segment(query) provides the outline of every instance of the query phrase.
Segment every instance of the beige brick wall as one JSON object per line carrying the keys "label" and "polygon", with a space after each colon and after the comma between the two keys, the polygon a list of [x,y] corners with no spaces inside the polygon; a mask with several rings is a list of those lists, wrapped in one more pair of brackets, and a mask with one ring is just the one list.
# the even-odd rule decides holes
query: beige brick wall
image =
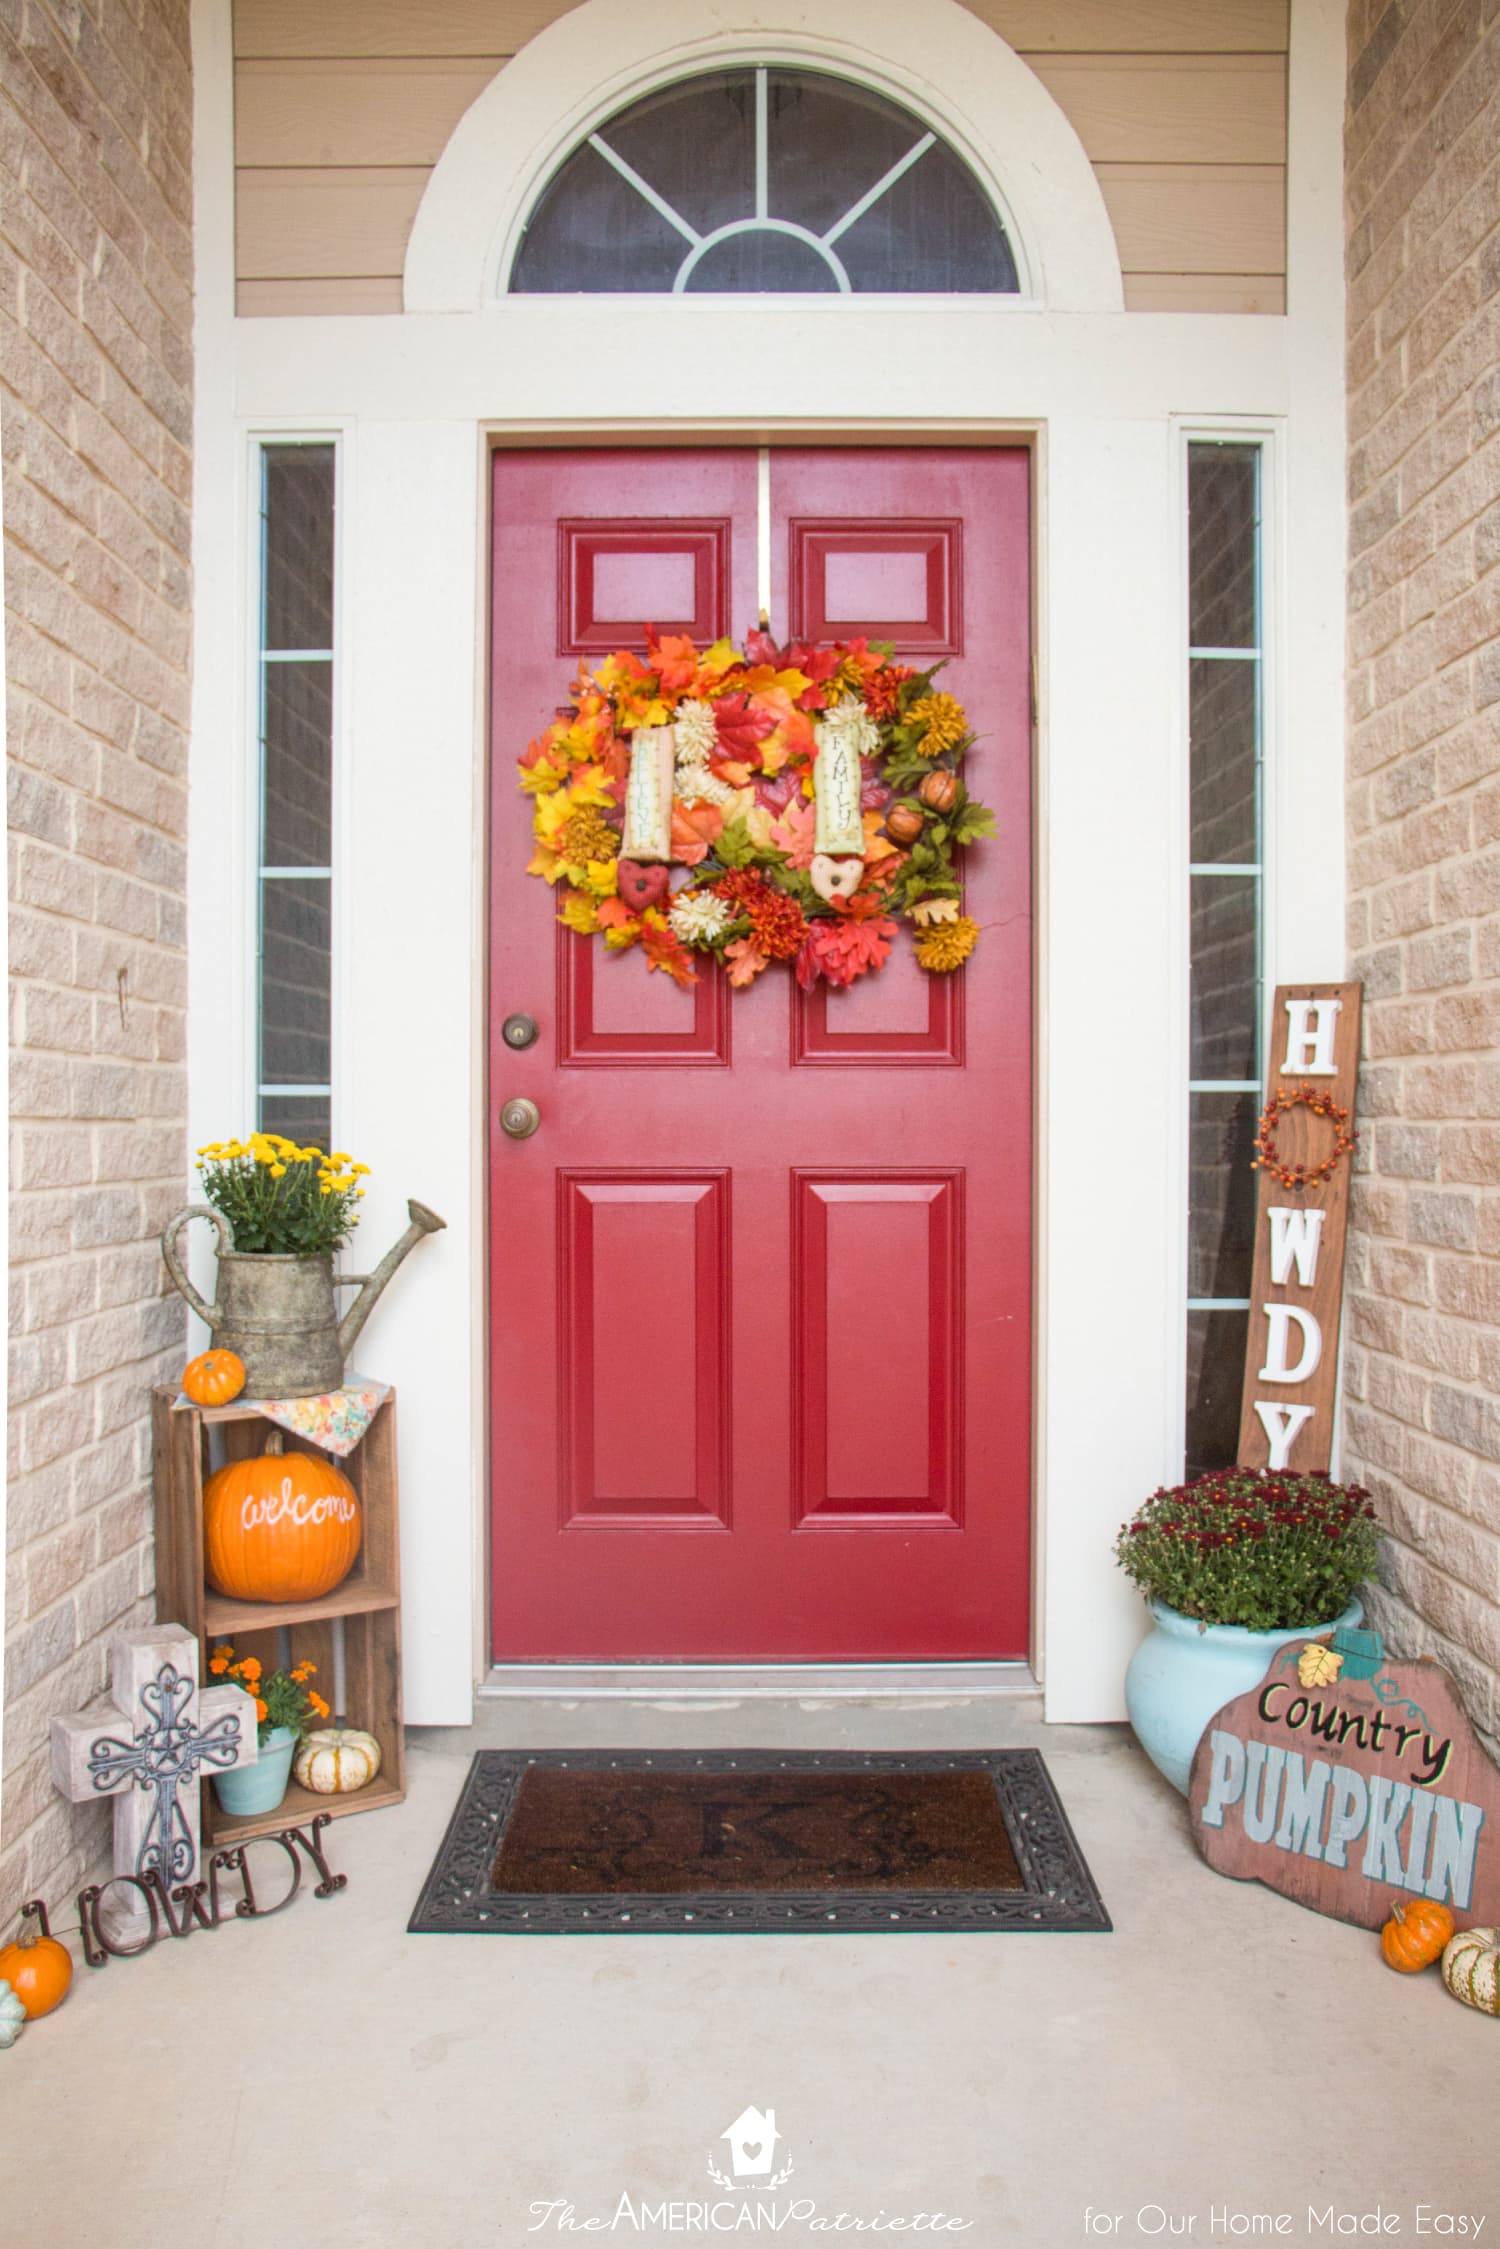
{"label": "beige brick wall", "polygon": [[189,0],[6,0],[0,11],[0,354],[10,813],[12,1158],[9,1555],[0,1930],[23,1894],[61,1896],[107,1841],[108,1809],[65,1807],[47,1779],[46,1720],[100,1690],[111,1630],[150,1617],[148,1384],[180,1366],[186,1323],[179,1300],[164,1297],[156,1237],[186,1178],[184,1049],[186,762],[190,644],[191,249]]}
{"label": "beige brick wall", "polygon": [[1354,0],[1349,17],[1350,78],[1347,138],[1350,436],[1349,714],[1350,936],[1354,972],[1365,980],[1367,1039],[1362,1160],[1351,1237],[1345,1465],[1368,1481],[1390,1531],[1379,1619],[1404,1652],[1435,1652],[1455,1669],[1477,1724],[1500,1735],[1500,480],[1500,8],[1491,0]]}

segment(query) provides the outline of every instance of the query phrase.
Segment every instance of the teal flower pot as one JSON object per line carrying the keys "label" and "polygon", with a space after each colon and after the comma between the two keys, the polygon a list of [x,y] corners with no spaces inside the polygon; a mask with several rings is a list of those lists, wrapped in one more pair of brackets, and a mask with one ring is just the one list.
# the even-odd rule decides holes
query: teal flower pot
{"label": "teal flower pot", "polygon": [[1358,1626],[1364,1613],[1357,1598],[1335,1619],[1285,1630],[1255,1631],[1235,1626],[1203,1625],[1152,1599],[1149,1604],[1155,1627],[1138,1648],[1127,1669],[1125,1685],[1129,1721],[1143,1749],[1167,1780],[1185,1797],[1194,1750],[1211,1719],[1224,1705],[1259,1684],[1276,1649],[1291,1641],[1315,1638],[1341,1627]]}
{"label": "teal flower pot", "polygon": [[275,1810],[286,1793],[298,1737],[291,1727],[276,1727],[260,1744],[256,1762],[215,1776],[213,1784],[221,1809],[232,1816],[260,1815]]}

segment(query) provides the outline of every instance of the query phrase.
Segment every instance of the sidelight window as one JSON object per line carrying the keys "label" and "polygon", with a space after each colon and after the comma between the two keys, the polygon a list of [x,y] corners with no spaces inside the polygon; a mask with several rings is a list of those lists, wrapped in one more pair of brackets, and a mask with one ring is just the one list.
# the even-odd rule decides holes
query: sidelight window
{"label": "sidelight window", "polygon": [[720,293],[1017,292],[1017,268],[1006,231],[975,175],[958,153],[908,110],[867,88],[820,72],[770,66],[705,72],[639,99],[617,112],[569,154],[540,194],[515,256],[508,287],[515,293]]}
{"label": "sidelight window", "polygon": [[257,1084],[259,1127],[328,1148],[331,1143],[331,1020],[332,807],[335,649],[334,579],[336,450],[332,443],[276,442],[260,446],[259,773]]}
{"label": "sidelight window", "polygon": [[1188,447],[1190,858],[1189,1260],[1187,1334],[1186,1463],[1189,1474],[1230,1464],[1236,1458],[1241,1387],[1249,1317],[1255,1188],[1251,1165],[1259,1100],[1262,1018],[1264,653],[1261,582],[1261,447],[1255,443],[1194,441]]}

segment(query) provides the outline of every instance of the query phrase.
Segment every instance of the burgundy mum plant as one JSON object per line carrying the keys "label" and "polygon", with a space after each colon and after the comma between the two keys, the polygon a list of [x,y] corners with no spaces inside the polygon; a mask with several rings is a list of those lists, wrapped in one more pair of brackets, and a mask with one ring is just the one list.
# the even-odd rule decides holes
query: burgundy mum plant
{"label": "burgundy mum plant", "polygon": [[1122,1568],[1148,1597],[1202,1623],[1239,1626],[1255,1630],[1295,1629],[1331,1620],[1340,1614],[1361,1582],[1374,1575],[1378,1533],[1369,1495],[1362,1487],[1336,1484],[1324,1473],[1303,1476],[1232,1466],[1171,1489],[1160,1488],[1121,1530],[1114,1549]]}

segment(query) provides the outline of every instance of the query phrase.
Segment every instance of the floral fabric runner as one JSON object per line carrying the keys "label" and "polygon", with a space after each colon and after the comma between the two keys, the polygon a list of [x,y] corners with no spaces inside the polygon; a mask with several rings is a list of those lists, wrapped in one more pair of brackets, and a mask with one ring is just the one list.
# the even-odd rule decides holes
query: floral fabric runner
{"label": "floral fabric runner", "polygon": [[[256,1410],[267,1419],[336,1456],[345,1457],[355,1449],[391,1389],[391,1385],[353,1375],[342,1387],[327,1393],[277,1400],[243,1398],[235,1402]],[[174,1411],[184,1408],[193,1402],[179,1394]]]}

